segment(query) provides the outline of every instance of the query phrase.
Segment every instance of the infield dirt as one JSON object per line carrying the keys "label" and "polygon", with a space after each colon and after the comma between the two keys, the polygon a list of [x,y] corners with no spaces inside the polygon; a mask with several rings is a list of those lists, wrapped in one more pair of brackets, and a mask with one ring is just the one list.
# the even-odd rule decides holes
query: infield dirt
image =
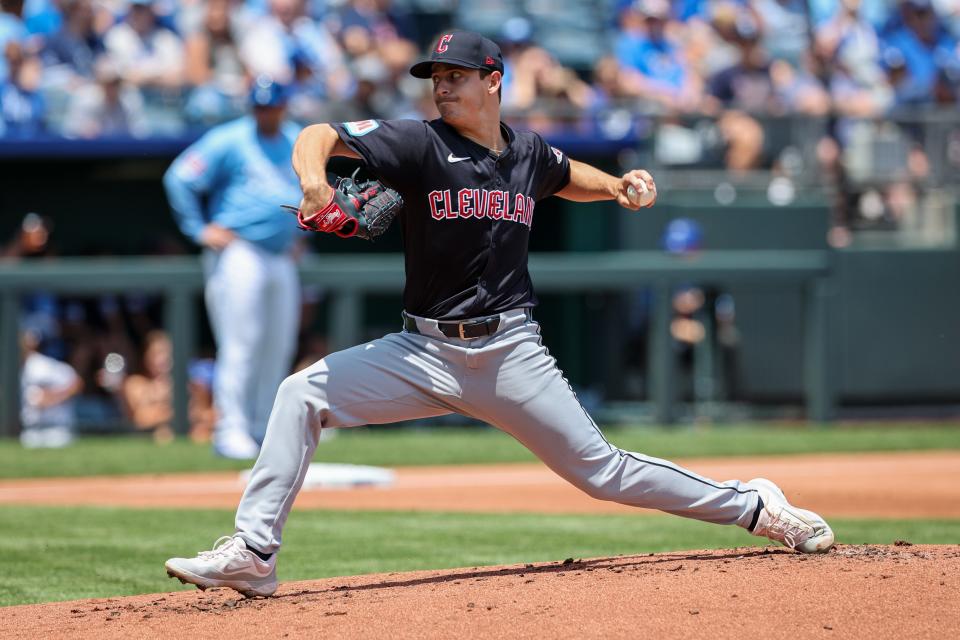
{"label": "infield dirt", "polygon": [[960,638],[960,546],[854,546],[842,545],[826,555],[807,556],[773,548],[671,553],[568,561],[560,563],[374,575],[282,584],[276,595],[268,599],[242,599],[232,590],[197,591],[0,608],[0,628],[5,638],[222,638],[241,639],[329,637],[352,638],[599,638],[675,637],[720,639],[769,638]]}
{"label": "infield dirt", "polygon": [[[793,503],[829,516],[887,518],[960,518],[960,451],[931,451],[886,453],[830,454],[676,460],[688,468],[715,479],[766,477],[776,480]],[[638,513],[634,507],[593,499],[565,482],[541,463],[494,465],[466,465],[455,467],[411,467],[398,469],[395,485],[387,487],[360,487],[348,490],[303,490],[297,498],[295,509],[360,509],[516,513]],[[237,473],[209,473],[75,478],[0,480],[0,504],[96,505],[153,508],[236,508],[243,488]]]}

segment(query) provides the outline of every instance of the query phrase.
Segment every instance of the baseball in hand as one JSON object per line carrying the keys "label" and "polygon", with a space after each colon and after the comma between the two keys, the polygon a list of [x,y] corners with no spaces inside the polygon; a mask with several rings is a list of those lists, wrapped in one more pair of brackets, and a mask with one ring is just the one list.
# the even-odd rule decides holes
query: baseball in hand
{"label": "baseball in hand", "polygon": [[648,207],[654,200],[655,196],[650,190],[644,182],[640,182],[640,188],[638,191],[633,185],[627,187],[627,197],[632,204],[641,207]]}

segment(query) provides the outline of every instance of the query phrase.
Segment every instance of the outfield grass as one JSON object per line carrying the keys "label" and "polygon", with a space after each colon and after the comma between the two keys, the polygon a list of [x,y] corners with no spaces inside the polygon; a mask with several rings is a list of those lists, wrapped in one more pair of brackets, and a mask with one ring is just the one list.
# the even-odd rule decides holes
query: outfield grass
{"label": "outfield grass", "polygon": [[[292,513],[285,532],[285,545],[280,558],[280,579],[289,581],[342,575],[544,561],[661,551],[758,545],[759,540],[734,527],[722,527],[669,516],[607,516],[511,515],[305,511]],[[100,508],[3,507],[0,514],[0,605],[160,592],[186,588],[166,577],[162,562],[172,555],[191,555],[210,546],[219,535],[232,530],[232,511],[133,510]],[[890,543],[899,538],[917,543],[960,543],[960,521],[831,520],[841,543]]]}
{"label": "outfield grass", "polygon": [[[724,426],[666,429],[641,427],[608,429],[605,433],[611,442],[623,448],[665,458],[683,457],[943,449],[960,449],[960,424],[938,426],[902,424],[880,427]],[[180,440],[163,447],[143,438],[131,437],[83,438],[72,446],[61,450],[24,450],[13,440],[0,441],[0,478],[101,475],[246,469],[250,464],[214,457],[209,447]],[[393,429],[384,427],[341,430],[336,438],[322,443],[316,455],[318,461],[395,466],[446,464],[501,463],[534,461],[533,456],[511,438],[489,427],[433,429]]]}

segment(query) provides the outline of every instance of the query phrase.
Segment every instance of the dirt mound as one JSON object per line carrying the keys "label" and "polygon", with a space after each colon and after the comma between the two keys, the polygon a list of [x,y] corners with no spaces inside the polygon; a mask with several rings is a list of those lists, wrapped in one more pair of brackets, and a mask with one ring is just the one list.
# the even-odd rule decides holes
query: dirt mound
{"label": "dirt mound", "polygon": [[74,638],[159,638],[186,637],[252,639],[292,637],[473,638],[587,638],[686,637],[691,638],[810,637],[929,638],[960,637],[960,546],[917,546],[902,542],[892,546],[841,546],[823,556],[806,556],[775,548],[684,552],[592,559],[569,559],[564,562],[361,576],[282,584],[274,598],[244,600],[231,590],[197,591],[0,608],[0,624],[5,638],[69,637]]}

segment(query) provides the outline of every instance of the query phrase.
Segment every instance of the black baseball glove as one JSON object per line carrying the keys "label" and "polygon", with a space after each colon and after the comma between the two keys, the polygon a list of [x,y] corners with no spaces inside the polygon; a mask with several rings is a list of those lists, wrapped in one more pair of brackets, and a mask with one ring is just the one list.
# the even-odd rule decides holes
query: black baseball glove
{"label": "black baseball glove", "polygon": [[297,208],[289,205],[281,205],[296,214],[300,228],[311,231],[333,233],[341,237],[350,237],[355,236],[372,241],[386,230],[403,205],[403,200],[397,191],[387,188],[377,180],[357,181],[352,177],[348,178],[340,177],[334,186],[331,200],[324,208],[308,216]]}

